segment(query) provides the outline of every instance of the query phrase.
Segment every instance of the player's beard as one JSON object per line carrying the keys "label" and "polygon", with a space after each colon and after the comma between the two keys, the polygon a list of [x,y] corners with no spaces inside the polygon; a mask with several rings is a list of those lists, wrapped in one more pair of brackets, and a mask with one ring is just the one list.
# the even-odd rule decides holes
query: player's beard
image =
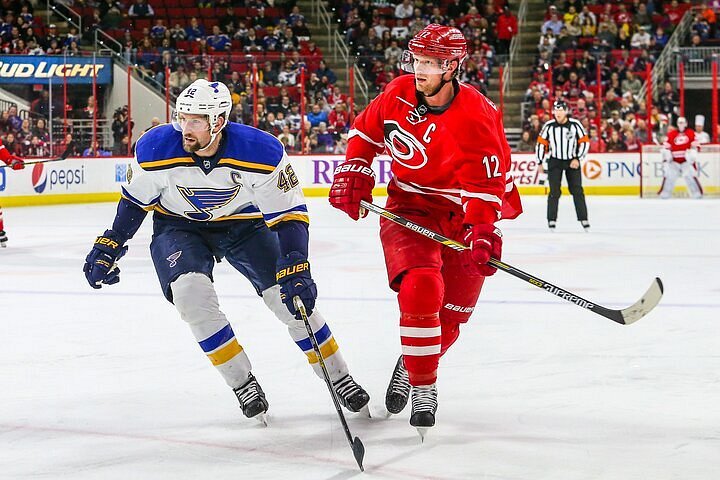
{"label": "player's beard", "polygon": [[206,147],[207,145],[203,146],[201,145],[199,140],[195,137],[188,137],[191,138],[195,141],[190,144],[186,144],[186,137],[183,137],[183,141],[182,145],[184,150],[189,153],[194,153]]}

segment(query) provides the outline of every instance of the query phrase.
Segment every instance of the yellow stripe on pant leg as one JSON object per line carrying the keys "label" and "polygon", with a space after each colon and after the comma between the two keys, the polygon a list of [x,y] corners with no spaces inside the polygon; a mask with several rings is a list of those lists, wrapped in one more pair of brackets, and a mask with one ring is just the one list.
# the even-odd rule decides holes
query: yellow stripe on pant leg
{"label": "yellow stripe on pant leg", "polygon": [[[320,347],[320,351],[324,359],[326,359],[337,351],[339,348],[333,336],[325,344]],[[306,353],[310,364],[318,363],[318,359],[316,354],[314,350]]]}
{"label": "yellow stripe on pant leg", "polygon": [[234,337],[228,344],[212,353],[207,355],[210,360],[214,366],[220,365],[228,361],[241,352],[243,349]]}

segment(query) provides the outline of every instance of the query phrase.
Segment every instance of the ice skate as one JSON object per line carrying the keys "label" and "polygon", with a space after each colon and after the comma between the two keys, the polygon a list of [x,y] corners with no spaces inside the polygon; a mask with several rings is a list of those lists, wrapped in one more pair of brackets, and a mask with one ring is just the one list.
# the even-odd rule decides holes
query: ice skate
{"label": "ice skate", "polygon": [[408,402],[411,388],[409,382],[408,373],[403,364],[403,357],[400,355],[395,367],[389,384],[386,393],[385,405],[388,412],[392,414],[398,414],[404,409]]}
{"label": "ice skate", "polygon": [[581,220],[580,222],[584,230],[584,231],[589,233],[590,229],[590,225],[588,220]]}
{"label": "ice skate", "polygon": [[6,248],[8,239],[5,231],[4,230],[0,230],[0,248]]}
{"label": "ice skate", "polygon": [[409,423],[417,429],[423,442],[428,429],[435,425],[435,415],[438,405],[436,384],[431,385],[415,386],[412,387],[412,412]]}
{"label": "ice skate", "polygon": [[249,373],[247,382],[239,387],[233,390],[237,397],[244,415],[248,418],[254,418],[267,427],[267,418],[266,413],[269,406],[262,389],[253,374]]}
{"label": "ice skate", "polygon": [[333,382],[333,387],[341,404],[351,412],[362,412],[369,416],[369,410],[367,406],[369,402],[369,395],[360,385],[356,383],[350,374],[348,374],[338,380]]}
{"label": "ice skate", "polygon": [[548,221],[548,227],[551,232],[554,232],[556,228],[556,221],[552,220]]}

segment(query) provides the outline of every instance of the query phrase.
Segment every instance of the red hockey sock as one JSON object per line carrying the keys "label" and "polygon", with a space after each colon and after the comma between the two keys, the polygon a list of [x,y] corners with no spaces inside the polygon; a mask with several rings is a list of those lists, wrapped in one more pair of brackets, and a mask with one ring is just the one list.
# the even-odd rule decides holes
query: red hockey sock
{"label": "red hockey sock", "polygon": [[449,348],[453,345],[458,338],[460,333],[460,324],[455,322],[441,322],[441,330],[442,334],[441,341],[441,351],[440,356],[444,355]]}
{"label": "red hockey sock", "polygon": [[439,313],[443,296],[443,282],[439,270],[428,268],[417,268],[411,270],[403,277],[398,298],[401,312],[400,325],[401,343],[405,366],[408,371],[410,385],[417,386],[434,384],[437,378],[437,370],[441,349],[441,331]]}

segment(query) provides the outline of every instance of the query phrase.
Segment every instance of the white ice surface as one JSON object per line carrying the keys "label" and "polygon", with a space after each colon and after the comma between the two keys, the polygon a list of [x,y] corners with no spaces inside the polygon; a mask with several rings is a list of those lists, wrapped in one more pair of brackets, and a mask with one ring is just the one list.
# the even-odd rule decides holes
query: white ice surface
{"label": "white ice surface", "polygon": [[501,272],[487,282],[476,312],[451,351],[440,361],[438,424],[422,444],[408,422],[409,410],[385,420],[382,416],[385,387],[399,350],[397,305],[386,281],[375,216],[356,224],[332,210],[324,199],[308,199],[312,218],[311,262],[320,293],[319,304],[330,324],[354,375],[370,392],[373,420],[348,415],[349,428],[366,444],[365,474],[358,473],[324,383],[317,379],[281,325],[265,308],[246,280],[224,262],[216,267],[216,283],[222,306],[251,359],[270,403],[270,425],[266,429],[240,415],[234,396],[204,356],[185,325],[161,295],[149,255],[150,220],[131,241],[119,284],[96,292],[86,284],[81,269],[93,239],[113,221],[114,204],[4,209],[10,247],[0,251],[0,479],[188,479],[211,478],[270,479],[579,479],[646,479],[711,480],[720,478],[720,202],[589,197],[592,233],[581,232],[568,197],[562,198],[558,232],[548,233],[544,221],[545,198],[525,197],[525,214],[515,221],[501,223],[505,234],[504,260],[599,303],[620,308],[634,303],[656,275],[662,278],[667,293],[656,310],[633,326],[622,326],[567,303]]}

